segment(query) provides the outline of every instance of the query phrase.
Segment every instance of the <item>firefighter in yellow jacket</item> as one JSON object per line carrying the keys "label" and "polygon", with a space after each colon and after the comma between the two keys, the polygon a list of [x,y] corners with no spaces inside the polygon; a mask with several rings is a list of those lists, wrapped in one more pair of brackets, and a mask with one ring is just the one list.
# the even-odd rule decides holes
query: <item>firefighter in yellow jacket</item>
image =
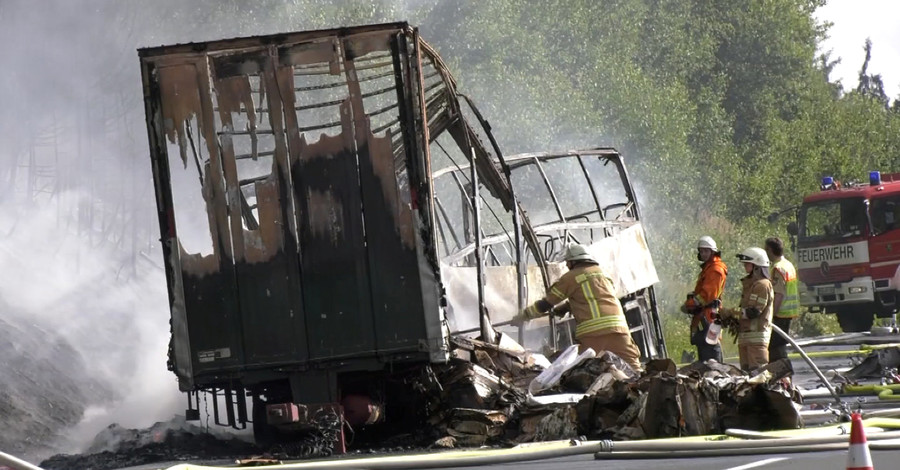
{"label": "firefighter in yellow jacket", "polygon": [[513,319],[512,324],[516,324],[548,314],[557,305],[568,299],[569,309],[576,322],[576,340],[581,351],[589,347],[596,352],[609,351],[617,355],[638,371],[642,370],[639,350],[631,338],[630,331],[620,302],[616,296],[612,281],[601,269],[596,262],[582,245],[574,244],[567,248],[565,258],[568,270],[550,288],[545,297],[527,308]]}
{"label": "firefighter in yellow jacket", "polygon": [[740,319],[738,337],[740,365],[743,370],[750,371],[769,363],[768,346],[772,332],[772,327],[774,296],[772,284],[769,278],[769,260],[766,253],[762,248],[751,247],[737,255],[748,275],[741,280],[743,288],[742,298],[739,308],[725,309],[721,312],[722,317],[732,316]]}
{"label": "firefighter in yellow jacket", "polygon": [[[771,263],[770,274],[774,292],[773,323],[786,333],[789,332],[792,320],[799,316],[798,280],[795,268],[792,263],[783,257],[784,247],[782,240],[776,237],[772,237],[765,240],[765,248]],[[774,334],[769,345],[769,361],[772,362],[787,357],[787,340],[778,334]]]}

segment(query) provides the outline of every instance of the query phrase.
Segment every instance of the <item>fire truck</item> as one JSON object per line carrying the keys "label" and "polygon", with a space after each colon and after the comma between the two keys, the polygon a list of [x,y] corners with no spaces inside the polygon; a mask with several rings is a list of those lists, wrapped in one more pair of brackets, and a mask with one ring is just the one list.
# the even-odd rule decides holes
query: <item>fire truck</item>
{"label": "fire truck", "polygon": [[829,176],[824,177],[819,191],[804,198],[798,213],[798,223],[792,223],[787,227],[790,234],[797,237],[796,259],[800,284],[800,304],[816,311],[836,314],[842,329],[846,332],[866,331],[871,329],[875,317],[890,317],[896,313],[897,301],[896,294],[900,279],[900,183],[900,173],[884,174],[872,170],[868,183],[851,183],[843,184]]}

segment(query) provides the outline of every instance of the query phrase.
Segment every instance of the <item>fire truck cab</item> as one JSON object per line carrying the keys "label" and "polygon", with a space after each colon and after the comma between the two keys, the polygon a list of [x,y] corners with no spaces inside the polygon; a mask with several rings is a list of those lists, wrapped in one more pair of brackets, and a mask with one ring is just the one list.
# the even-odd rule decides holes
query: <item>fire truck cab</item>
{"label": "fire truck cab", "polygon": [[789,227],[790,234],[798,236],[797,261],[801,304],[811,310],[837,314],[842,329],[847,332],[866,331],[871,328],[875,317],[890,317],[896,312],[898,287],[900,283],[900,188],[900,173],[882,175],[877,171],[871,171],[868,183],[849,183],[844,185],[830,177],[824,177],[819,192],[805,197],[798,213],[798,226]]}

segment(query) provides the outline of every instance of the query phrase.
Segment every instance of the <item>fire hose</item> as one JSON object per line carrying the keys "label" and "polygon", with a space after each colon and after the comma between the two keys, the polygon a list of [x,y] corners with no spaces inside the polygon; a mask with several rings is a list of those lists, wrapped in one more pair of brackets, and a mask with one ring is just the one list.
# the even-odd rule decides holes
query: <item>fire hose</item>
{"label": "fire hose", "polygon": [[830,382],[815,364],[812,360],[794,340],[789,335],[776,325],[772,324],[772,329],[790,344],[794,347],[794,348],[822,381],[830,393],[835,399],[835,404],[843,407],[844,405],[840,395]]}
{"label": "fire hose", "polygon": [[8,467],[14,470],[42,470],[41,468],[23,460],[11,455],[7,454],[3,452],[0,452],[0,465]]}
{"label": "fire hose", "polygon": [[[596,459],[623,459],[692,458],[708,456],[716,456],[794,453],[845,449],[848,444],[847,436],[837,435],[803,438],[773,438],[753,440],[680,441],[674,440],[613,442],[606,440],[581,443],[577,441],[561,441],[531,445],[508,449],[464,451],[355,459],[301,462],[270,466],[268,468],[284,470],[331,469],[355,469],[390,470],[491,465],[558,458],[577,455],[594,454]],[[872,450],[900,450],[900,431],[874,433],[868,439]],[[0,463],[16,470],[43,470],[39,467],[0,452]],[[225,468],[190,464],[179,464],[167,470],[219,470]]]}
{"label": "fire hose", "polygon": [[[279,470],[344,469],[396,470],[491,465],[558,458],[576,455],[594,454],[596,459],[616,459],[693,458],[705,456],[717,456],[794,453],[846,449],[849,443],[847,436],[836,435],[805,438],[782,438],[753,440],[685,441],[664,440],[656,441],[628,441],[622,442],[604,441],[549,443],[509,449],[466,451],[356,459],[291,463],[268,467]],[[875,450],[900,449],[900,430],[874,434],[868,438],[870,447]],[[222,468],[183,464],[168,468],[168,470],[218,470]],[[892,440],[882,443],[877,441]]]}
{"label": "fire hose", "polygon": [[895,394],[895,392],[900,392],[900,384],[882,385],[846,385],[844,388],[845,393],[861,394],[869,393],[874,394],[881,400],[891,400],[895,401],[900,400],[900,394]]}

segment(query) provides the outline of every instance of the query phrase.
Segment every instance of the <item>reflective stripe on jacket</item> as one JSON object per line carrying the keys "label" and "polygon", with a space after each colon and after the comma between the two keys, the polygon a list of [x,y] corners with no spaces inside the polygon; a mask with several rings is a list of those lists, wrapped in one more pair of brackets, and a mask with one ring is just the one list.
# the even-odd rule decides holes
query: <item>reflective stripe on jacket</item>
{"label": "reflective stripe on jacket", "polygon": [[[612,281],[597,265],[582,265],[574,267],[563,275],[551,286],[543,300],[555,306],[568,298],[570,311],[576,321],[576,338],[587,336],[598,336],[611,333],[630,333],[620,302],[616,296]],[[525,310],[528,318],[534,318],[543,314],[536,303]]]}
{"label": "reflective stripe on jacket", "polygon": [[781,259],[774,263],[771,269],[771,275],[774,281],[775,276],[779,276],[785,281],[785,293],[779,311],[775,312],[775,317],[782,318],[794,318],[798,316],[800,312],[799,306],[798,285],[798,280],[795,268],[791,262],[782,257]]}
{"label": "reflective stripe on jacket", "polygon": [[738,345],[768,345],[771,336],[774,300],[774,293],[771,282],[767,279],[753,279],[750,275],[741,280],[743,288],[743,292],[740,307],[745,308],[756,307],[762,314],[754,319],[741,318],[738,336]]}
{"label": "reflective stripe on jacket", "polygon": [[[727,267],[720,257],[714,254],[709,259],[701,265],[701,271],[694,289],[694,293],[697,298],[697,303],[693,299],[686,301],[686,306],[689,311],[698,307],[702,307],[708,304],[715,299],[721,299],[727,275]],[[695,331],[700,326],[701,320],[701,315],[705,315],[709,323],[714,322],[714,314],[711,308],[703,308],[700,313],[694,315],[691,321],[691,332]]]}

